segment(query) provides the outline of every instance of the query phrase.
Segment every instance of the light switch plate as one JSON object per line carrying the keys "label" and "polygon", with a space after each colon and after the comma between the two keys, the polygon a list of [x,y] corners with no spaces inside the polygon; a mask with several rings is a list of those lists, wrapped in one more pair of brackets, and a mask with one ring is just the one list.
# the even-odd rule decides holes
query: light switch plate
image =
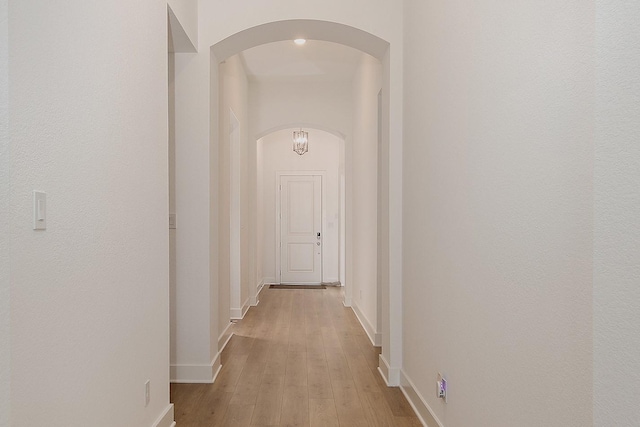
{"label": "light switch plate", "polygon": [[33,228],[35,230],[46,230],[46,193],[38,191],[34,191],[33,206],[34,221]]}
{"label": "light switch plate", "polygon": [[169,229],[176,229],[176,214],[174,213],[170,213],[169,216]]}

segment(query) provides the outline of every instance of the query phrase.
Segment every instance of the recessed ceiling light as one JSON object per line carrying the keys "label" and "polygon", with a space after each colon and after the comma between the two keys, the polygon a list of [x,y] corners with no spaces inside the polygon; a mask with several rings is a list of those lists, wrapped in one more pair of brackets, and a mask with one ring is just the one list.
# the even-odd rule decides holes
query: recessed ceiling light
{"label": "recessed ceiling light", "polygon": [[294,42],[295,44],[300,46],[305,44],[306,43],[306,39],[300,38],[299,39],[295,39]]}

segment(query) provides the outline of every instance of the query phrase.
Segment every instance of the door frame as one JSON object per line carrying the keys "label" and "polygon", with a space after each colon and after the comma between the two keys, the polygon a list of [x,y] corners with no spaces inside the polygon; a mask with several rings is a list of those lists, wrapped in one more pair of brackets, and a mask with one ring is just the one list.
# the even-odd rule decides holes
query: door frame
{"label": "door frame", "polygon": [[[276,191],[275,228],[276,237],[275,240],[275,275],[276,283],[281,283],[281,195],[280,183],[283,176],[321,176],[321,199],[322,203],[321,212],[322,235],[326,232],[327,227],[326,208],[326,191],[325,187],[326,181],[326,171],[320,171],[306,170],[304,171],[276,171],[275,183],[274,183]],[[326,251],[323,242],[321,258],[322,263],[321,270],[321,284],[324,280],[324,272]]]}

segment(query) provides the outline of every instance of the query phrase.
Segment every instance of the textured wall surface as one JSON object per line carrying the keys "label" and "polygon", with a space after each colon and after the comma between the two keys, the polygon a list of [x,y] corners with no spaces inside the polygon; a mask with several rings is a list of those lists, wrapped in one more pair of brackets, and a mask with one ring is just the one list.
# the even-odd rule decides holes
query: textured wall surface
{"label": "textured wall surface", "polygon": [[[459,0],[448,2],[406,1],[405,20],[404,106],[404,213],[403,254],[404,371],[446,427],[483,426],[587,426],[592,424],[592,353],[593,65],[593,5],[580,1],[551,2],[521,1],[516,3]],[[448,376],[450,396],[448,405],[435,398],[434,385],[438,371]]]}
{"label": "textured wall surface", "polygon": [[0,426],[9,426],[10,409],[9,405],[10,391],[10,318],[9,257],[9,222],[8,203],[10,191],[9,160],[10,151],[8,129],[8,23],[7,19],[8,5],[6,0],[1,0],[0,5],[0,344]]}
{"label": "textured wall surface", "polygon": [[352,182],[346,185],[353,185],[352,198],[353,220],[349,227],[353,230],[351,270],[353,289],[353,303],[362,313],[375,332],[382,332],[376,330],[377,320],[377,270],[378,240],[377,231],[378,159],[378,94],[381,89],[381,66],[380,61],[364,53],[352,81],[353,109],[353,132],[350,142],[353,146],[351,166],[352,170]]}
{"label": "textured wall surface", "polygon": [[[168,208],[170,213],[175,214],[176,210],[175,191],[175,55],[171,52],[168,56],[168,176],[168,190],[169,204]],[[170,363],[174,363],[176,355],[175,353],[176,327],[175,319],[176,313],[176,229],[169,229],[169,272],[170,332]]]}
{"label": "textured wall surface", "polygon": [[[249,256],[247,238],[249,214],[247,210],[248,196],[248,163],[247,159],[248,99],[248,83],[246,74],[239,56],[230,57],[219,69],[221,82],[220,123],[220,141],[219,154],[221,162],[218,173],[220,202],[219,221],[220,236],[219,275],[219,323],[223,329],[230,322],[230,307],[240,308],[249,296],[249,285],[248,268]],[[238,234],[236,237],[240,258],[237,262],[240,271],[238,275],[240,288],[233,292],[230,288],[231,264],[230,244],[231,234],[231,212],[234,208],[239,211],[234,214],[239,216],[234,222]],[[230,125],[231,110],[238,122],[239,130],[236,165],[235,186],[237,205],[230,210],[232,169],[230,163],[231,150]],[[230,306],[230,300],[232,293],[236,301]]]}
{"label": "textured wall surface", "polygon": [[167,0],[167,4],[171,9],[180,23],[183,30],[193,44],[197,47],[198,33],[198,0]]}
{"label": "textured wall surface", "polygon": [[[348,83],[336,82],[327,82],[310,84],[303,82],[251,82],[250,89],[251,133],[255,136],[264,136],[265,132],[272,131],[283,126],[291,126],[299,124],[314,125],[333,132],[339,132],[346,136],[352,133],[352,106],[351,87]],[[301,93],[305,94],[306,102],[300,104],[299,99]]]}
{"label": "textured wall surface", "polygon": [[[211,248],[210,197],[211,182],[209,137],[208,128],[204,137],[193,130],[209,124],[208,101],[209,57],[190,54],[175,54],[174,94],[175,98],[175,195],[177,221],[176,238],[176,270],[175,315],[171,320],[175,333],[175,348],[171,349],[175,356],[171,365],[208,365],[217,351],[218,325],[216,316],[211,317],[211,306],[217,306],[217,294],[211,295],[212,278],[217,277],[217,271],[212,274],[210,252]],[[196,104],[199,108],[185,109],[184,104]],[[191,84],[194,80],[205,81],[200,87]]]}
{"label": "textured wall surface", "polygon": [[[167,63],[166,3],[158,0],[97,2],[73,1],[58,3],[34,0],[12,1],[9,15],[11,135],[12,141],[11,250],[12,426],[151,426],[169,406],[168,383],[168,282]],[[47,195],[47,230],[33,231],[32,190],[44,191]],[[150,404],[145,407],[145,380],[150,380]]]}
{"label": "textured wall surface", "polygon": [[640,188],[640,52],[637,48],[640,44],[640,4],[632,1],[596,1],[596,51],[597,55],[595,171],[594,248],[594,417],[596,426],[620,426],[628,427],[640,425]]}

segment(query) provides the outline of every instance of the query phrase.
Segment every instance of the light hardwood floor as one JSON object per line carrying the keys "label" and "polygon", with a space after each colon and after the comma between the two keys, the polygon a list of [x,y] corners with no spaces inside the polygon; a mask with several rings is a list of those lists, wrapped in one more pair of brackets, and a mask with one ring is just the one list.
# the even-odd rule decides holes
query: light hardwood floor
{"label": "light hardwood floor", "polygon": [[331,287],[323,290],[303,290],[263,289],[259,305],[250,309],[245,318],[234,326],[234,335],[222,354],[223,366],[214,384],[171,384],[171,400],[175,405],[175,417],[178,427],[225,426],[306,426],[310,427],[407,426],[422,426],[412,409],[398,388],[387,388],[377,371],[378,351],[372,346],[352,310],[343,306],[341,288]]}

